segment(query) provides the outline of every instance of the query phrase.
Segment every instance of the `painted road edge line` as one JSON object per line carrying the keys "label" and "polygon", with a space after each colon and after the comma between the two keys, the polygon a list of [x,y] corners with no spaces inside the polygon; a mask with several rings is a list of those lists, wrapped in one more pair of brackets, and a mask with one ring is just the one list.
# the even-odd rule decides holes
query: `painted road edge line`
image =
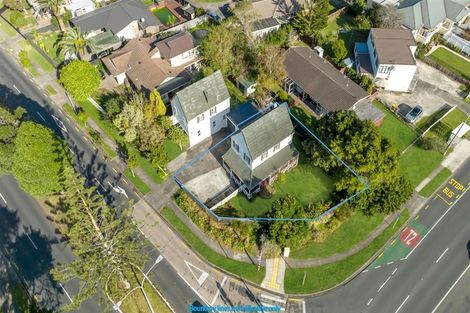
{"label": "painted road edge line", "polygon": [[62,284],[59,282],[60,287],[61,287],[66,295],[70,301],[72,304],[73,302],[73,301],[69,294]]}
{"label": "painted road edge line", "polygon": [[463,277],[470,267],[470,264],[469,264],[466,269],[465,269],[454,283],[446,293],[436,306],[431,313],[434,313],[439,307],[445,299],[457,284],[460,280]]}
{"label": "painted road edge line", "polygon": [[222,288],[223,290],[223,287],[227,279],[227,275],[226,277],[225,275],[220,285],[218,286],[216,294],[215,294],[213,299],[211,303],[211,306],[214,306],[215,301],[216,301],[220,294],[221,290]]}
{"label": "painted road edge line", "polygon": [[396,313],[401,309],[408,299],[409,299],[410,295],[409,294],[397,309],[395,312]]}
{"label": "painted road edge line", "polygon": [[7,202],[3,195],[0,193],[0,196],[5,204],[6,206],[7,204]]}
{"label": "painted road edge line", "polygon": [[[406,260],[416,249],[425,239],[440,222],[454,206],[456,204],[464,197],[460,197],[459,199],[454,202],[434,224],[429,230],[417,244],[409,253],[404,259]],[[470,189],[466,189],[461,195],[462,196]]]}
{"label": "painted road edge line", "polygon": [[436,263],[438,263],[440,260],[448,250],[450,248],[446,248],[443,252],[438,258],[435,262]]}
{"label": "painted road edge line", "polygon": [[209,304],[194,287],[192,287],[186,279],[178,272],[177,273],[182,279],[196,294],[205,304],[209,306]]}

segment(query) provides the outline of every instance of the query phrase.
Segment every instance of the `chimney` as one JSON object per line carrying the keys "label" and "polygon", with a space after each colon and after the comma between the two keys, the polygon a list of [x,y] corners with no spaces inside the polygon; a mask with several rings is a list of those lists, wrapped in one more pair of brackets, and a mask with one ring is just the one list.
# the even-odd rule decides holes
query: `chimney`
{"label": "chimney", "polygon": [[324,53],[324,49],[323,48],[319,46],[315,46],[313,49],[319,57],[323,58]]}

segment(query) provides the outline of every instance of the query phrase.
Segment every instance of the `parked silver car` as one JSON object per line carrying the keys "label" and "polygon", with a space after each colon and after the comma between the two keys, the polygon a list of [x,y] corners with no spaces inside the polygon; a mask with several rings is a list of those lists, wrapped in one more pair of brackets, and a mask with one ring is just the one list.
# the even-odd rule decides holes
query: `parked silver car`
{"label": "parked silver car", "polygon": [[411,123],[415,123],[422,114],[423,112],[423,108],[419,105],[417,105],[406,114],[405,119],[407,122]]}

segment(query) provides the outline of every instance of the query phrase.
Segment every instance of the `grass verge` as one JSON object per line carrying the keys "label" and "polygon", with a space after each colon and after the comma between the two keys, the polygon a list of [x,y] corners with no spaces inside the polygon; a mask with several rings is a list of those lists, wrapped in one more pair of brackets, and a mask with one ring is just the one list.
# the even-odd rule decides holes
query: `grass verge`
{"label": "grass verge", "polygon": [[265,274],[265,270],[263,266],[259,272],[257,269],[257,265],[249,264],[231,259],[223,256],[215,252],[194,234],[179,218],[170,208],[163,208],[162,213],[166,220],[173,226],[192,248],[198,252],[200,256],[201,256],[213,264],[229,272],[242,277],[257,284],[261,284]]}
{"label": "grass verge", "polygon": [[377,252],[381,249],[384,245],[407,220],[410,215],[406,209],[401,215],[397,223],[389,226],[367,247],[350,257],[337,262],[321,266],[309,268],[288,268],[285,275],[285,292],[301,294],[317,292],[334,287],[342,282],[352,275]]}
{"label": "grass verge", "polygon": [[424,197],[428,197],[432,195],[436,189],[444,183],[452,174],[452,172],[447,168],[445,167],[425,186],[424,187],[419,193],[420,195]]}
{"label": "grass verge", "polygon": [[125,174],[126,178],[130,180],[133,184],[143,195],[147,194],[150,190],[150,189],[145,183],[145,182],[141,180],[138,176],[139,175],[133,175],[131,170],[128,168],[124,171],[124,176]]}
{"label": "grass verge", "polygon": [[470,79],[470,62],[465,58],[442,47],[440,47],[431,54],[429,56],[433,61],[446,68],[450,71],[466,79]]}
{"label": "grass verge", "polygon": [[[7,36],[12,37],[13,37],[17,35],[17,33],[13,27],[12,27],[5,21],[1,18],[0,19],[0,30],[6,34]],[[1,5],[0,7],[1,9]]]}
{"label": "grass verge", "polygon": [[402,155],[399,161],[399,166],[404,176],[408,178],[413,188],[417,186],[424,179],[439,165],[444,158],[442,154],[435,150],[425,150],[421,148],[416,146],[412,146]]}
{"label": "grass verge", "polygon": [[301,249],[293,249],[291,252],[290,257],[294,259],[319,258],[327,257],[342,252],[347,251],[360,242],[366,239],[372,231],[382,223],[385,217],[385,214],[376,214],[371,216],[365,215],[361,212],[356,212],[348,219],[342,223],[340,227],[330,234],[328,234],[325,240],[321,242],[315,242]]}
{"label": "grass verge", "polygon": [[25,40],[20,40],[19,45],[26,51],[27,51],[28,55],[32,62],[33,62],[39,66],[45,73],[51,72],[55,69],[53,65],[45,58]]}
{"label": "grass verge", "polygon": [[57,92],[51,85],[47,85],[45,88],[45,92],[46,91],[48,95],[53,95],[57,94]]}

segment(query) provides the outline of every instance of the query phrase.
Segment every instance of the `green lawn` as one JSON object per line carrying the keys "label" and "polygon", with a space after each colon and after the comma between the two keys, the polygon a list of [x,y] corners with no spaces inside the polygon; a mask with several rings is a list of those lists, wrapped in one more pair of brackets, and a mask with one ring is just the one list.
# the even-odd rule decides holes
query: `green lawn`
{"label": "green lawn", "polygon": [[130,180],[134,185],[143,195],[147,194],[150,190],[150,188],[146,185],[144,181],[141,180],[138,176],[139,175],[133,175],[130,169],[128,168],[124,171],[124,176],[125,174],[126,178]]}
{"label": "green lawn", "polygon": [[[61,32],[48,32],[40,35],[40,40],[43,46],[44,50],[48,55],[49,57],[59,64],[60,63],[65,60],[64,59],[64,54],[58,52],[58,48],[55,45],[58,40],[60,33]],[[37,45],[41,46],[40,44]]]}
{"label": "green lawn", "polygon": [[193,249],[198,252],[198,254],[213,264],[225,270],[257,284],[261,283],[265,274],[265,269],[263,266],[259,272],[256,265],[246,263],[234,260],[223,256],[217,253],[209,247],[194,234],[178,217],[170,208],[163,208],[162,213],[165,218],[178,232]]}
{"label": "green lawn", "polygon": [[[309,293],[318,292],[336,286],[352,275],[378,251],[382,248],[389,238],[393,236],[400,227],[408,219],[409,215],[406,209],[396,224],[394,223],[389,226],[366,248],[346,259],[333,263],[321,266],[309,268],[287,268],[285,276],[285,293]],[[302,283],[305,276],[305,284]]]}
{"label": "green lawn", "polygon": [[420,118],[418,122],[416,123],[416,127],[421,129],[423,131],[425,130],[438,120],[446,113],[450,110],[451,106],[446,106],[431,115]]}
{"label": "green lawn", "polygon": [[[466,113],[459,109],[460,108],[456,108],[451,112],[443,119],[432,128],[426,135],[426,137],[431,137],[436,136],[441,138],[445,141],[447,141],[451,135],[452,131],[456,128],[463,122],[465,121],[467,117]],[[470,138],[470,132],[467,132],[463,137]],[[465,124],[470,125],[470,120]]]}
{"label": "green lawn", "polygon": [[38,65],[40,67],[41,67],[44,72],[51,72],[55,69],[53,65],[46,59],[35,49],[25,40],[20,40],[19,45],[26,51],[27,51],[29,57],[31,61]]}
{"label": "green lawn", "polygon": [[425,150],[419,147],[414,145],[407,150],[401,157],[399,161],[399,166],[404,176],[408,178],[411,183],[414,188],[433,171],[440,163],[444,159],[443,155],[439,152],[434,150]]}
{"label": "green lawn", "polygon": [[166,151],[167,151],[168,157],[170,161],[175,159],[178,156],[184,151],[180,149],[179,145],[172,141],[168,139],[165,139],[163,143],[163,145]]}
{"label": "green lawn", "polygon": [[431,54],[429,56],[432,60],[456,74],[463,77],[463,78],[470,79],[470,62],[465,59],[465,58],[458,55],[444,48],[440,47]]}
{"label": "green lawn", "polygon": [[382,223],[385,217],[385,214],[376,214],[371,216],[365,215],[361,212],[356,212],[351,217],[341,224],[339,228],[332,233],[328,235],[324,241],[312,243],[301,249],[293,249],[291,252],[290,257],[295,259],[316,258],[321,258],[330,256],[337,253],[347,251],[357,244],[366,239],[372,231]]}
{"label": "green lawn", "polygon": [[270,209],[273,202],[277,199],[287,194],[291,194],[298,198],[302,205],[328,200],[330,195],[334,188],[332,179],[319,168],[315,167],[308,162],[303,163],[300,161],[298,166],[291,170],[286,175],[286,179],[282,182],[276,181],[274,184],[276,192],[274,196],[269,199],[265,199],[258,195],[249,201],[244,194],[239,194],[230,201],[231,205],[240,212],[247,216],[252,217],[264,216],[266,212]]}
{"label": "green lawn", "polygon": [[7,36],[12,37],[16,36],[18,34],[15,30],[14,28],[13,28],[6,22],[2,19],[0,17],[0,30],[6,34]]}
{"label": "green lawn", "polygon": [[163,8],[153,9],[152,12],[157,18],[159,20],[164,24],[166,25],[170,25],[170,20],[172,16],[177,19],[174,21],[177,21],[178,19],[172,13],[168,8],[164,7]]}
{"label": "green lawn", "polygon": [[144,5],[145,6],[149,6],[155,3],[154,0],[142,0],[142,2]]}
{"label": "green lawn", "polygon": [[389,110],[378,100],[374,100],[373,104],[382,111],[386,115],[383,123],[379,129],[380,133],[394,143],[397,148],[401,151],[405,149],[409,145],[417,138],[416,132],[397,117]]}
{"label": "green lawn", "polygon": [[419,192],[420,195],[424,197],[428,197],[432,195],[436,189],[444,183],[452,174],[452,172],[447,168],[445,167]]}

